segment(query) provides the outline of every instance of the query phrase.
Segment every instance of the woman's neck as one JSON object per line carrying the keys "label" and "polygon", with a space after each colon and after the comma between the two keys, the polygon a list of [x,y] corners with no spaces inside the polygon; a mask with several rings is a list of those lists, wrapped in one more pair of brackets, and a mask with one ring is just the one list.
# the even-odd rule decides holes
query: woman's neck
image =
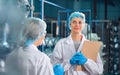
{"label": "woman's neck", "polygon": [[81,41],[82,39],[82,34],[80,33],[78,34],[71,34],[73,42],[74,41]]}

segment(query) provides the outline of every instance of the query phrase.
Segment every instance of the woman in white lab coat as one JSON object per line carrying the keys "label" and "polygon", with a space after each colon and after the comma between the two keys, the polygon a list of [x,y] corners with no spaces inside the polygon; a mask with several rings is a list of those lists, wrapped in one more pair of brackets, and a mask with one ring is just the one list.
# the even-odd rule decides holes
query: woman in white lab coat
{"label": "woman in white lab coat", "polygon": [[[58,64],[58,63],[62,65],[64,69],[64,75],[98,75],[102,74],[103,70],[103,65],[99,54],[98,53],[97,60],[96,62],[91,59],[85,57],[82,53],[81,53],[77,51],[81,51],[82,47],[83,44],[85,40],[87,40],[81,32],[85,25],[85,15],[83,13],[77,12],[75,12],[71,14],[69,18],[69,27],[71,30],[71,32],[69,36],[60,40],[56,45],[54,49],[53,53],[51,57],[51,61],[53,65]],[[78,71],[76,69],[76,65],[82,65],[85,69],[86,70]]]}
{"label": "woman in white lab coat", "polygon": [[[19,47],[15,48],[15,50],[14,50],[7,56],[6,63],[6,75],[54,75],[53,72],[53,68],[51,62],[50,64],[50,60],[48,56],[38,50],[36,46],[41,44],[45,37],[46,29],[46,23],[42,20],[38,18],[28,18],[25,22],[22,32],[21,37],[22,37],[20,41],[17,42],[20,42]],[[39,39],[39,43],[38,41]]]}

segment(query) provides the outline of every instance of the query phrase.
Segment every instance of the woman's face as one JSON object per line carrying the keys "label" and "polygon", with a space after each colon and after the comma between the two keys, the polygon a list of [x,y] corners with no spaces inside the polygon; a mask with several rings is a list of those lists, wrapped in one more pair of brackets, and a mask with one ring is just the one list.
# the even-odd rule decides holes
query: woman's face
{"label": "woman's face", "polygon": [[81,33],[83,28],[84,28],[84,24],[83,20],[82,20],[79,18],[73,18],[70,25],[71,27],[71,32],[74,33]]}

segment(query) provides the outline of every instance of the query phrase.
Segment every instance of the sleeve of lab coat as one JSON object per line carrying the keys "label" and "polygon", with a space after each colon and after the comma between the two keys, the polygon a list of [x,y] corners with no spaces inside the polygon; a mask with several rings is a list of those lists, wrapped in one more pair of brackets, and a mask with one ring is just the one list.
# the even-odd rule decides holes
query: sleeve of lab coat
{"label": "sleeve of lab coat", "polygon": [[98,75],[103,73],[103,64],[99,54],[98,53],[97,61],[96,62],[90,59],[88,59],[86,63],[84,65],[85,69],[91,74],[89,75]]}
{"label": "sleeve of lab coat", "polygon": [[63,54],[62,56],[63,52],[62,54],[63,50],[62,52],[62,46],[61,42],[58,42],[55,47],[53,52],[51,56],[51,62],[54,66],[56,64],[60,64],[64,67],[64,71],[70,70],[68,69],[71,67],[71,63],[70,65],[69,60],[67,60],[63,61]]}
{"label": "sleeve of lab coat", "polygon": [[35,75],[54,75],[53,68],[49,58],[47,56],[46,58],[42,59],[42,61],[39,65],[38,74]]}

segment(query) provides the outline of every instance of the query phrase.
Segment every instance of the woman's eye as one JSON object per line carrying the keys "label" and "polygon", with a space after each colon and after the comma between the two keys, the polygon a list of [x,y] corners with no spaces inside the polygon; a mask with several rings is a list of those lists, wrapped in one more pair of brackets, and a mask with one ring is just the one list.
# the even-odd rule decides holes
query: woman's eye
{"label": "woman's eye", "polygon": [[79,23],[80,24],[82,24],[81,20]]}
{"label": "woman's eye", "polygon": [[73,24],[77,24],[77,22],[75,21],[73,21]]}

